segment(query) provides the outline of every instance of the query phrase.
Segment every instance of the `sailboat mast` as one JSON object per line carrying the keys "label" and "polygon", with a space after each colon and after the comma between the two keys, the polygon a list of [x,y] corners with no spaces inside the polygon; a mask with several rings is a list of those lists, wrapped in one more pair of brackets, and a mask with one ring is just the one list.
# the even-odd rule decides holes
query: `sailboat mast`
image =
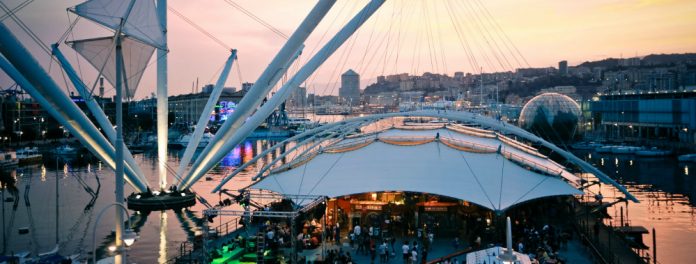
{"label": "sailboat mast", "polygon": [[160,189],[165,189],[167,184],[166,166],[167,162],[168,124],[168,106],[167,83],[167,0],[157,0],[157,10],[159,21],[162,27],[162,31],[164,38],[164,48],[157,48],[157,97],[156,101],[157,107],[157,133],[158,155],[158,161],[159,185]]}

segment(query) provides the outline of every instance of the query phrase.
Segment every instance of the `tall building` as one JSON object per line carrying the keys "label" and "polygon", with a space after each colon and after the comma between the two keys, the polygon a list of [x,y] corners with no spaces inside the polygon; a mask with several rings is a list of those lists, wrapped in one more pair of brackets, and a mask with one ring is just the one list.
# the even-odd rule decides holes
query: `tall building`
{"label": "tall building", "polygon": [[559,74],[562,75],[568,75],[568,62],[565,60],[559,62]]}
{"label": "tall building", "polygon": [[242,91],[245,93],[249,91],[254,84],[255,83],[253,83],[246,82],[242,84]]}
{"label": "tall building", "polygon": [[341,102],[350,105],[358,105],[360,102],[360,78],[359,74],[352,70],[349,70],[341,76],[341,86],[339,90],[339,97]]}

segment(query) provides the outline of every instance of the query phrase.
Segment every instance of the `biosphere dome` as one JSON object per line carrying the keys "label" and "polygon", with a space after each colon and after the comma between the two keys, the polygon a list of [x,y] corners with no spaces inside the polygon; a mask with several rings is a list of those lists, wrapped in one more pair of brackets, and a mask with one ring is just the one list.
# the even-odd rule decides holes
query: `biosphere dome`
{"label": "biosphere dome", "polygon": [[521,127],[548,140],[555,141],[567,141],[573,138],[577,129],[579,118],[581,115],[580,105],[568,96],[556,93],[544,93],[533,98],[525,104],[521,112],[519,120]]}

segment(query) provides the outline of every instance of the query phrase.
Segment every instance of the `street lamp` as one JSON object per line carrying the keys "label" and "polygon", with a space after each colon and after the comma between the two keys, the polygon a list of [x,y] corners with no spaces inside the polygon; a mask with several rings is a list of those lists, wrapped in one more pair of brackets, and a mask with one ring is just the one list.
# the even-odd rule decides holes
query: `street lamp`
{"label": "street lamp", "polygon": [[[122,242],[128,247],[134,244],[137,235],[131,228],[130,215],[127,209],[123,204],[119,203],[112,203],[103,208],[99,213],[93,228],[93,242],[92,263],[96,263],[96,230],[99,223],[100,219],[104,212],[111,207],[115,206],[119,209],[123,210],[126,215],[127,224],[128,228],[124,230],[124,234],[121,237]],[[119,243],[116,243],[117,245],[110,245],[107,249],[111,252],[116,252],[119,254],[123,253],[123,263],[127,263],[125,254],[123,251],[124,247],[119,247],[117,246]],[[122,221],[122,219],[118,219],[117,221]]]}

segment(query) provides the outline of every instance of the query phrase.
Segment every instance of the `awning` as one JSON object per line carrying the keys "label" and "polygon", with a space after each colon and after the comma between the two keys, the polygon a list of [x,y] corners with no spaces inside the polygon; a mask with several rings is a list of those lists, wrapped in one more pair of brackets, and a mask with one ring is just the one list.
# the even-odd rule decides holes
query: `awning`
{"label": "awning", "polygon": [[582,194],[561,177],[541,174],[524,168],[496,153],[477,153],[458,150],[450,147],[438,141],[417,145],[393,145],[378,141],[364,147],[344,152],[319,154],[309,161],[292,169],[272,174],[255,184],[250,188],[268,190],[283,194],[318,195],[332,197],[371,192],[398,191],[429,193],[465,200],[496,211],[504,210],[516,204],[542,197]]}

